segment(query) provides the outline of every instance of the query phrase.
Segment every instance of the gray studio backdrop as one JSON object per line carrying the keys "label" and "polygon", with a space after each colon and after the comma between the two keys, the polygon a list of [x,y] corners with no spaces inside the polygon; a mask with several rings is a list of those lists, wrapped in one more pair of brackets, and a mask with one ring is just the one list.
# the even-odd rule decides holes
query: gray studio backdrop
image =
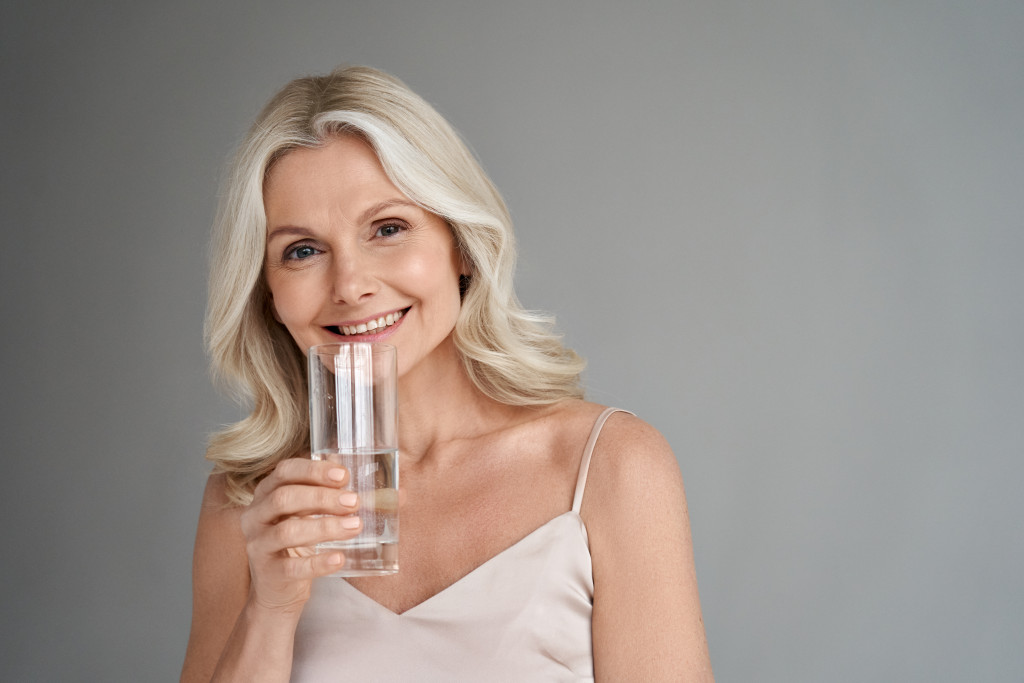
{"label": "gray studio backdrop", "polygon": [[527,306],[555,312],[568,342],[591,360],[587,380],[592,399],[631,408],[665,432],[687,480],[706,628],[719,681],[1019,681],[1024,671],[1024,503],[1018,492],[1024,476],[1024,266],[1024,4],[1017,2],[744,2],[711,0],[633,4],[604,2],[7,2],[0,11],[2,81],[3,541],[0,680],[168,681],[177,677],[189,627],[191,544],[205,474],[204,439],[240,410],[210,388],[201,341],[207,232],[225,159],[264,100],[291,76],[363,62],[394,72],[441,109],[463,133],[508,199],[521,239],[520,294]]}

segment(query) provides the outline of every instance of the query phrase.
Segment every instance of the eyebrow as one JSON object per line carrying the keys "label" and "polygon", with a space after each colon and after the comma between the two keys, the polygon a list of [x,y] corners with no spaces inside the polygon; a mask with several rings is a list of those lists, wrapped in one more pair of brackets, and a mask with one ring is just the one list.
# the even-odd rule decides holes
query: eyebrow
{"label": "eyebrow", "polygon": [[359,219],[360,224],[367,222],[375,215],[387,209],[395,207],[405,207],[420,208],[418,205],[406,199],[395,198],[395,199],[386,200],[370,207],[362,213]]}
{"label": "eyebrow", "polygon": [[[396,207],[401,207],[422,208],[416,204],[406,199],[400,199],[396,198],[380,202],[370,207],[361,214],[357,222],[361,224],[368,222],[372,217],[388,209]],[[270,230],[267,236],[268,242],[276,237],[286,235],[308,237],[314,236],[313,231],[305,227],[290,225],[283,225]]]}
{"label": "eyebrow", "polygon": [[296,226],[286,225],[274,228],[268,233],[267,238],[268,242],[278,236],[290,235],[308,237],[313,235],[312,231],[306,228]]}

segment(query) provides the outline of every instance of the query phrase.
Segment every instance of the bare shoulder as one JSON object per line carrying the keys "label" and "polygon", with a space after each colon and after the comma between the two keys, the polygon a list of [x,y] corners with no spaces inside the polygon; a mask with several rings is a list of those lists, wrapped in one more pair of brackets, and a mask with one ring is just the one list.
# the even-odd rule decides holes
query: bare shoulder
{"label": "bare shoulder", "polygon": [[[682,476],[675,456],[667,441],[659,431],[638,417],[622,412],[615,412],[608,417],[594,446],[581,509],[581,513],[590,533],[592,549],[596,560],[605,547],[621,548],[623,543],[634,544],[642,541],[644,534],[654,532],[678,538],[687,550],[690,542],[688,515]],[[642,524],[642,531],[635,527]]]}
{"label": "bare shoulder", "polygon": [[[198,523],[193,561],[194,589],[200,591],[231,580],[244,585],[247,592],[248,562],[245,550],[245,540],[241,528],[241,515],[244,508],[229,501],[227,494],[226,476],[222,474],[211,474],[205,488]],[[239,576],[246,580],[238,581]]]}
{"label": "bare shoulder", "polygon": [[[206,484],[201,505],[197,531],[194,559],[194,566],[199,562],[239,559],[245,557],[244,544],[244,537],[241,530],[241,514],[245,508],[230,501],[227,492],[226,474],[210,474]],[[234,556],[229,552],[225,555],[222,550],[238,549],[239,554]],[[208,549],[221,549],[208,558],[205,553]]]}
{"label": "bare shoulder", "polygon": [[232,521],[237,523],[244,508],[231,502],[228,496],[227,479],[226,475],[222,473],[212,473],[207,480],[201,505],[201,523],[204,519],[216,523],[228,523]]}
{"label": "bare shoulder", "polygon": [[610,502],[616,499],[625,504],[630,500],[641,500],[653,495],[667,495],[670,501],[685,505],[681,475],[676,458],[668,442],[658,430],[640,418],[622,411],[610,414],[594,446],[584,503],[584,517],[595,500],[601,503],[600,508],[608,509]]}
{"label": "bare shoulder", "polygon": [[595,447],[595,452],[612,452],[625,456],[658,462],[670,461],[675,464],[675,459],[667,441],[659,431],[645,421],[630,413],[618,410],[610,415],[601,431],[600,437]]}
{"label": "bare shoulder", "polygon": [[182,680],[207,680],[212,673],[233,626],[246,601],[249,588],[248,560],[245,550],[245,541],[241,529],[241,514],[244,508],[231,503],[227,496],[226,476],[222,474],[212,474],[207,481],[201,505],[193,556],[193,608],[192,623]]}
{"label": "bare shoulder", "polygon": [[685,493],[678,463],[666,439],[652,426],[632,415],[618,412],[609,416],[594,447],[581,511],[588,533],[594,581],[593,639],[596,677],[612,680],[713,680],[701,616]]}
{"label": "bare shoulder", "polygon": [[[614,488],[623,493],[623,487],[635,489],[639,493],[648,488],[653,480],[659,482],[666,478],[677,482],[680,478],[677,463],[668,443],[658,430],[631,413],[621,410],[609,414],[600,429],[592,454],[584,503],[587,499],[596,497],[603,488]],[[531,420],[549,435],[548,452],[567,458],[565,465],[575,471],[588,440],[592,435],[602,414],[610,409],[603,405],[580,400],[562,401],[534,414]]]}

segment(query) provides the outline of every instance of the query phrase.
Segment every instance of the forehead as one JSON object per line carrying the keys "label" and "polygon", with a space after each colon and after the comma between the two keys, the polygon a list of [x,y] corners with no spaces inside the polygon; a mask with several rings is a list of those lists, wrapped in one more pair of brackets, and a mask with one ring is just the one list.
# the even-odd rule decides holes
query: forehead
{"label": "forehead", "polygon": [[264,183],[264,202],[268,217],[283,210],[289,212],[302,209],[356,210],[367,203],[391,199],[405,199],[404,195],[391,183],[371,146],[356,136],[337,136],[329,139],[324,145],[313,148],[298,148],[287,153],[271,167]]}

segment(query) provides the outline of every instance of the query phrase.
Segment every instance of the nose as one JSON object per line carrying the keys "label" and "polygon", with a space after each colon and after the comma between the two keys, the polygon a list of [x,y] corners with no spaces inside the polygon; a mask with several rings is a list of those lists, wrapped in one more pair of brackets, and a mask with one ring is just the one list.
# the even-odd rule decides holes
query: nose
{"label": "nose", "polygon": [[333,264],[332,283],[332,298],[335,303],[354,305],[365,301],[372,296],[379,290],[380,284],[373,267],[372,259],[356,252],[337,256]]}

